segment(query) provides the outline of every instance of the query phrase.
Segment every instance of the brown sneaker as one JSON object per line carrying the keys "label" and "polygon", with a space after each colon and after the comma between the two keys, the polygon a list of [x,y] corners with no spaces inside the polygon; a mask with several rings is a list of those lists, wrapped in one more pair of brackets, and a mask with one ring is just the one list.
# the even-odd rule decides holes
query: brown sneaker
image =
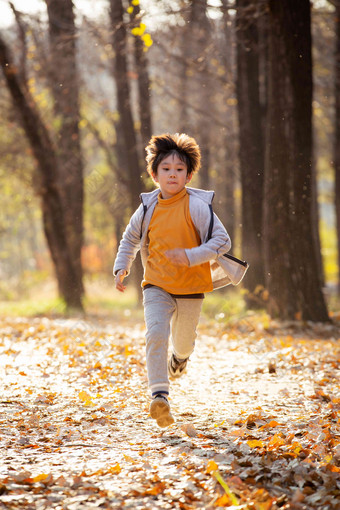
{"label": "brown sneaker", "polygon": [[159,427],[164,428],[169,426],[174,423],[174,419],[171,413],[169,403],[165,395],[157,394],[153,399],[150,405],[150,414],[152,418],[156,420]]}

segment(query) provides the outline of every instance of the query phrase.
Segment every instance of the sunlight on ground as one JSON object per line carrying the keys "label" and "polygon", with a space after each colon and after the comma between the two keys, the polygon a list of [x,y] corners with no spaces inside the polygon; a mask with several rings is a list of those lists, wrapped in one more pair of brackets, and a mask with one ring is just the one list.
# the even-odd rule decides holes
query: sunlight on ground
{"label": "sunlight on ground", "polygon": [[[82,500],[88,502],[99,490],[104,504],[120,509],[123,500],[126,508],[185,508],[206,508],[223,495],[214,473],[218,469],[223,484],[227,480],[240,502],[257,502],[259,491],[273,510],[278,499],[298,497],[311,509],[327,498],[329,509],[333,508],[331,491],[325,492],[324,479],[331,487],[340,471],[338,464],[340,424],[336,417],[339,406],[339,328],[331,325],[315,325],[303,330],[261,320],[260,316],[243,320],[229,327],[205,320],[201,323],[195,351],[189,362],[187,372],[182,378],[171,383],[171,406],[177,423],[165,431],[158,428],[148,414],[149,398],[145,368],[144,324],[114,323],[109,317],[87,320],[72,318],[3,319],[1,323],[0,350],[0,380],[2,388],[0,445],[5,453],[0,473],[7,491],[0,499],[9,503],[13,497],[24,506],[40,500],[49,508]],[[315,491],[301,492],[314,479]],[[301,474],[301,485],[294,478],[297,468]],[[322,475],[322,481],[316,483],[315,470]]]}

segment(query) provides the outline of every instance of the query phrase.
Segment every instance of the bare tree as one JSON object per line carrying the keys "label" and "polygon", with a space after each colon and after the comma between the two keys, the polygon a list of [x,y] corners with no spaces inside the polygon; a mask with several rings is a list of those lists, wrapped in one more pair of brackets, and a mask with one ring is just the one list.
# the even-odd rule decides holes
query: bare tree
{"label": "bare tree", "polygon": [[[199,105],[200,101],[210,111],[213,107],[211,99],[212,90],[209,85],[209,51],[212,43],[211,34],[211,26],[207,14],[207,10],[208,4],[207,0],[190,0],[190,10],[186,46],[186,60],[192,62],[191,68],[193,75],[191,80],[188,80],[190,95],[196,92],[196,99]],[[202,130],[202,118],[195,118],[195,114],[191,114],[194,118],[192,124],[193,134],[197,137],[200,142],[202,157],[202,167],[200,171],[200,180],[201,186],[205,189],[209,189],[210,185],[210,176],[209,172],[211,163],[211,141],[209,120],[205,118],[205,126]]]}
{"label": "bare tree", "polygon": [[[127,40],[127,30],[124,18],[124,9],[122,0],[110,0],[110,16],[113,33],[113,49],[115,53],[113,68],[113,73],[116,86],[117,106],[119,117],[117,135],[117,141],[118,157],[122,169],[126,168],[129,179],[130,207],[132,211],[137,207],[140,201],[139,195],[144,189],[142,178],[142,170],[139,157],[138,144],[138,136],[135,128],[132,109],[130,93],[130,85],[128,77],[128,68],[127,53],[128,49]],[[134,267],[133,279],[136,288],[140,290],[140,283],[143,272],[140,256],[137,257]],[[151,127],[146,125],[144,134]],[[139,291],[138,296],[139,302],[141,299],[141,294]],[[140,93],[144,94],[146,91],[144,89]]]}
{"label": "bare tree", "polygon": [[[230,115],[230,108],[226,111],[225,119],[226,125],[225,130],[225,134],[223,143],[225,151],[225,169],[223,177],[225,187],[224,200],[224,212],[222,212],[221,218],[224,223],[231,238],[233,240],[235,236],[235,221],[236,211],[234,194],[236,185],[236,177],[235,160],[237,160],[237,153],[235,140],[237,137],[237,122],[236,115]],[[234,84],[235,76],[235,63],[234,65],[235,55],[234,43],[235,37],[235,24],[234,19],[229,12],[229,4],[228,0],[222,0],[221,5],[223,23],[224,39],[224,44],[223,61],[225,69],[226,79],[227,83]]]}
{"label": "bare tree", "polygon": [[138,153],[137,140],[131,104],[130,87],[128,76],[127,49],[127,32],[126,25],[124,21],[124,10],[122,0],[110,0],[110,16],[113,33],[113,49],[115,53],[113,71],[116,86],[117,106],[119,117],[117,135],[117,141],[119,148],[119,153],[123,164],[122,168],[126,168],[129,176],[130,188],[130,206],[133,211],[139,203],[139,195],[143,188],[141,177],[141,168]]}
{"label": "bare tree", "polygon": [[69,241],[65,218],[65,212],[63,196],[60,184],[58,160],[55,147],[48,131],[39,114],[32,97],[21,81],[7,45],[0,35],[0,63],[12,101],[31,147],[36,161],[39,174],[39,186],[38,191],[42,201],[43,223],[45,235],[54,265],[60,294],[64,299],[68,307],[82,309],[81,292],[81,286],[79,280],[79,272],[75,263]]}
{"label": "bare tree", "polygon": [[75,267],[78,273],[77,284],[81,293],[83,292],[82,279],[81,251],[83,242],[83,191],[84,187],[83,178],[83,168],[82,153],[80,143],[79,123],[80,119],[79,94],[79,80],[76,55],[76,31],[72,0],[46,0],[49,24],[50,56],[50,67],[49,72],[54,101],[54,111],[58,120],[59,128],[57,135],[58,166],[60,186],[63,196],[67,232]]}
{"label": "bare tree", "polygon": [[[140,121],[140,130],[142,146],[142,155],[145,156],[144,149],[152,135],[151,95],[151,90],[148,66],[148,62],[145,50],[144,42],[140,36],[136,35],[134,38],[134,61],[137,74],[138,88],[139,117]],[[139,2],[137,5],[131,5],[132,10],[131,17],[132,25],[136,28],[142,24],[142,15]]]}

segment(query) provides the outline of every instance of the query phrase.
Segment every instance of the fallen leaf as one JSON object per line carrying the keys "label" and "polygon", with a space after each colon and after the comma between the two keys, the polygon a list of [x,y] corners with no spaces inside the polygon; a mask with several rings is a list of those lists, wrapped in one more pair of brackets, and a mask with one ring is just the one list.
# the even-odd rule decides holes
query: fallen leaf
{"label": "fallen leaf", "polygon": [[250,448],[264,447],[264,445],[263,441],[259,440],[248,440],[247,443]]}
{"label": "fallen leaf", "polygon": [[214,460],[210,460],[207,465],[206,469],[206,473],[210,473],[217,470],[218,469],[218,465],[217,464]]}

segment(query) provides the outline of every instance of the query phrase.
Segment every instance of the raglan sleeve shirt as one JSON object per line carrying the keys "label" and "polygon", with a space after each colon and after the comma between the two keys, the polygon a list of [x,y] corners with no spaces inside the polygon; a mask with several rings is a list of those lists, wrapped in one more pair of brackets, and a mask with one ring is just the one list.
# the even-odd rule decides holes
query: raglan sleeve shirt
{"label": "raglan sleeve shirt", "polygon": [[206,203],[200,201],[200,206],[192,209],[191,214],[194,223],[199,233],[201,239],[201,243],[199,246],[185,250],[186,254],[188,258],[190,267],[204,263],[212,260],[216,260],[218,256],[228,252],[231,247],[231,240],[224,226],[215,213],[214,213],[214,220],[211,238],[207,241],[208,232],[210,223],[211,215],[209,208]]}

